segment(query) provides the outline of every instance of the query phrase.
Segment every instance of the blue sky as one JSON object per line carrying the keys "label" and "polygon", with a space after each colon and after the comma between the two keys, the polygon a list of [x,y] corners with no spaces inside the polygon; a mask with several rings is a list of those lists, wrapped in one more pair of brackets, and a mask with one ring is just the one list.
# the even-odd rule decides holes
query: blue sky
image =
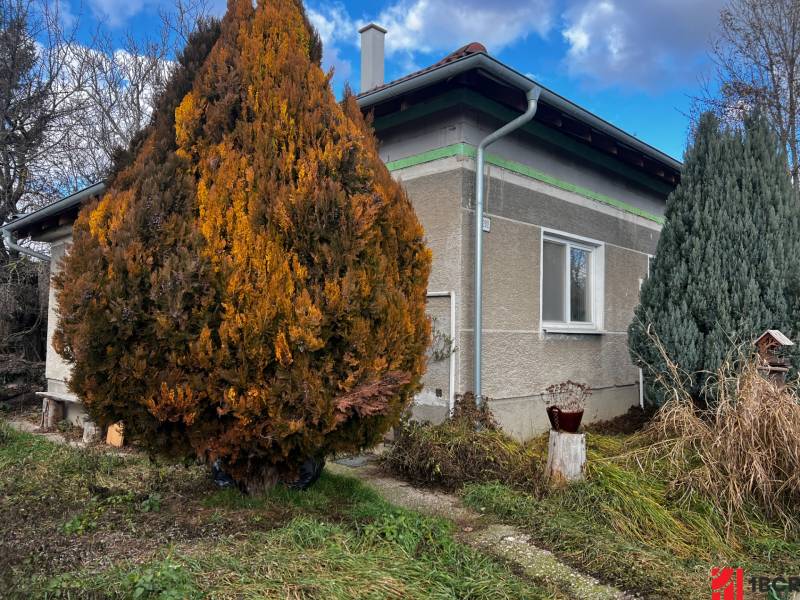
{"label": "blue sky", "polygon": [[[386,73],[387,81],[429,64],[470,41],[481,41],[495,57],[616,125],[680,159],[687,136],[687,116],[692,96],[699,95],[702,82],[713,71],[707,54],[725,0],[306,0],[306,7],[325,44],[324,65],[335,69],[334,85],[339,92],[347,80],[357,90],[359,80],[358,27],[372,20],[388,29]],[[152,34],[159,27],[158,8],[169,7],[170,0],[83,0],[61,0],[75,3],[69,7],[87,27],[100,18],[119,35],[128,30],[137,36]],[[224,8],[224,0],[211,0],[218,15]]]}

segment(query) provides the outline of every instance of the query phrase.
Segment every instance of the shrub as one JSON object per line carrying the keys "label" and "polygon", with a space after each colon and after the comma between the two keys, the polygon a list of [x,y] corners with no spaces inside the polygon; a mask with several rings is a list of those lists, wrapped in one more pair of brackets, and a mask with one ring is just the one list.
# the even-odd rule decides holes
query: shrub
{"label": "shrub", "polygon": [[382,456],[383,465],[387,470],[420,483],[437,485],[453,491],[468,483],[500,481],[519,489],[538,492],[542,482],[542,461],[539,452],[531,445],[523,445],[498,429],[486,402],[477,410],[472,393],[457,398],[453,416],[438,425],[405,420],[397,429],[392,448]]}
{"label": "shrub", "polygon": [[476,425],[482,427],[492,430],[498,430],[498,425],[489,406],[489,399],[484,396],[479,404],[476,400],[476,396],[471,392],[467,392],[463,394],[457,394],[454,401],[453,412],[449,419],[451,422]]}
{"label": "shrub", "polygon": [[155,450],[222,460],[227,471],[251,490],[268,486],[279,476],[291,475],[307,457],[334,451],[354,451],[374,444],[397,419],[419,386],[429,335],[424,303],[431,256],[409,200],[379,159],[376,143],[351,95],[339,106],[318,63],[322,50],[297,0],[278,0],[254,6],[249,0],[232,1],[221,25],[208,25],[190,43],[150,127],[121,160],[109,190],[96,206],[84,208],[75,226],[73,248],[56,283],[62,316],[56,338],[58,350],[75,365],[70,384],[101,426],[123,419],[127,436]]}

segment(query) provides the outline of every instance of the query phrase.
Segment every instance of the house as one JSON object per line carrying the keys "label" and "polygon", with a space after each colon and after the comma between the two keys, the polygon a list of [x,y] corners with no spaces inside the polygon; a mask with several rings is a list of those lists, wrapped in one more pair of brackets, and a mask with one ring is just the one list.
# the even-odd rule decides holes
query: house
{"label": "house", "polygon": [[629,359],[626,332],[659,237],[667,197],[680,180],[680,163],[492,58],[480,43],[466,45],[432,66],[389,83],[383,83],[383,29],[372,24],[362,28],[361,91],[358,101],[364,113],[372,113],[382,159],[406,188],[423,225],[434,259],[429,284],[429,314],[435,319],[438,341],[451,339],[456,351],[446,358],[436,347],[413,412],[419,417],[436,421],[447,415],[454,393],[476,389],[474,371],[476,150],[485,137],[526,111],[528,91],[539,87],[538,105],[531,121],[486,148],[484,218],[478,221],[482,229],[482,267],[481,388],[502,427],[522,439],[548,428],[542,394],[549,385],[570,379],[590,384],[594,391],[585,417],[590,421],[619,415],[640,402],[639,372]]}
{"label": "house", "polygon": [[[49,242],[50,246],[51,278],[58,272],[59,264],[71,241],[73,224],[83,203],[100,196],[105,190],[104,183],[97,183],[38,210],[15,219],[1,228],[7,246],[43,259],[48,258],[16,245],[15,240],[30,238],[34,241]],[[69,375],[69,366],[55,350],[52,341],[58,317],[54,288],[51,282],[49,294],[45,375],[47,382],[47,390],[39,395],[47,396],[62,405],[64,412],[63,416],[77,425],[81,425],[85,414],[78,399],[66,389]]]}
{"label": "house", "polygon": [[[587,420],[606,419],[623,413],[640,401],[639,373],[628,356],[626,331],[660,233],[667,196],[680,180],[681,163],[493,59],[481,44],[471,43],[427,68],[384,84],[384,29],[371,23],[362,29],[361,109],[372,116],[382,158],[391,172],[403,182],[424,227],[434,257],[427,302],[434,325],[434,342],[422,389],[413,407],[417,418],[439,421],[449,413],[456,393],[475,390],[475,356],[480,356],[480,385],[502,427],[519,438],[528,437],[548,427],[542,395],[547,386],[569,379],[588,383],[594,390],[587,412]],[[27,237],[51,242],[54,269],[70,241],[71,225],[81,204],[104,191],[100,183],[3,226],[6,239]],[[476,152],[484,137],[523,114],[533,118],[487,147],[485,154],[483,217],[476,220]],[[71,401],[65,385],[69,368],[49,346],[46,373],[50,397]],[[475,249],[478,227],[482,233],[481,343],[475,345]],[[78,420],[81,406],[69,402],[69,417]],[[57,318],[51,293],[49,337]]]}

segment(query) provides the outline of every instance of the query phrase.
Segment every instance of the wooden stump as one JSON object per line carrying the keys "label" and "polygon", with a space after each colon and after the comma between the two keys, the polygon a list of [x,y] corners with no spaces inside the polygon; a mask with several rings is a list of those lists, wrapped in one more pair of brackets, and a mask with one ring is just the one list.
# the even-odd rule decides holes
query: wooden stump
{"label": "wooden stump", "polygon": [[93,422],[87,419],[83,423],[83,443],[88,444],[96,442],[100,437],[100,428]]}
{"label": "wooden stump", "polygon": [[42,404],[42,413],[41,428],[50,429],[56,427],[59,422],[65,418],[65,408],[62,402],[50,398],[44,397]]}
{"label": "wooden stump", "polygon": [[584,476],[584,471],[586,460],[586,445],[585,434],[578,434],[559,432],[551,429],[549,437],[548,456],[546,470],[546,475],[551,482],[557,485],[566,482],[582,480]]}

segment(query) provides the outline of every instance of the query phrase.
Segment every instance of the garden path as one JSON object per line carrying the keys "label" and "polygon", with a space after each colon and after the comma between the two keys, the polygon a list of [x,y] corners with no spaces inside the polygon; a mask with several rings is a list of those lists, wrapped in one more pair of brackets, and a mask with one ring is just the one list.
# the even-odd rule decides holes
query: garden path
{"label": "garden path", "polygon": [[595,578],[580,572],[559,560],[554,554],[533,544],[529,536],[519,529],[509,525],[490,522],[487,518],[465,506],[457,496],[434,490],[418,488],[407,482],[390,477],[378,467],[374,455],[355,460],[350,459],[329,463],[327,467],[334,473],[356,477],[372,487],[393,504],[423,513],[453,521],[460,530],[459,539],[481,551],[495,556],[513,565],[531,579],[559,596],[576,600],[634,600],[636,596],[603,584]]}

